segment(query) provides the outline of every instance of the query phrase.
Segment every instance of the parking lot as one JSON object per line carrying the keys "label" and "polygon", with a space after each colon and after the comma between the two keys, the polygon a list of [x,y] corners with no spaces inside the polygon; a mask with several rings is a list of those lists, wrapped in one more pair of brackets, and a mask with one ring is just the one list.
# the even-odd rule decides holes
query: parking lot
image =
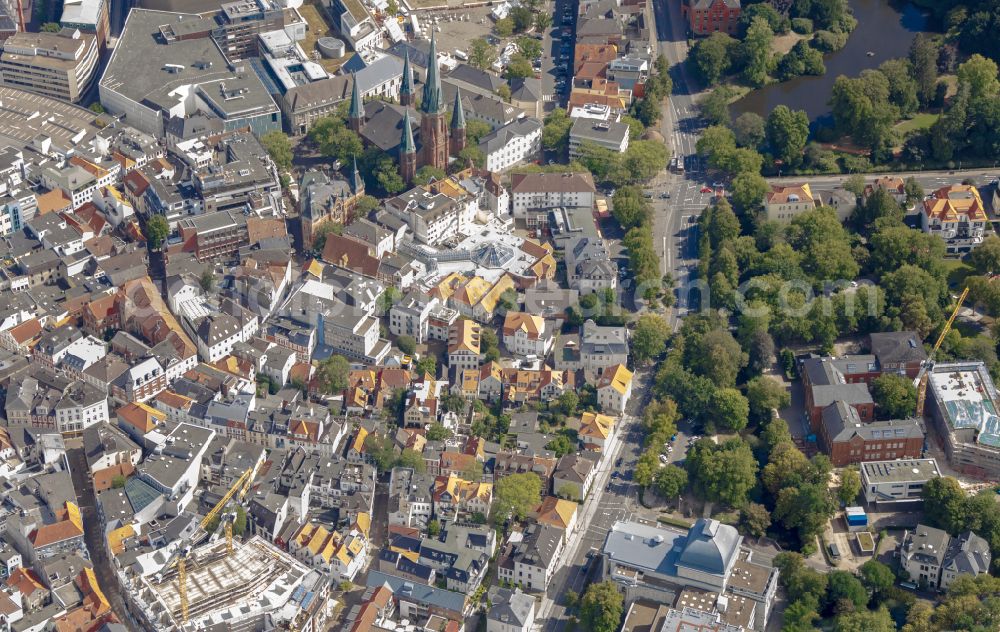
{"label": "parking lot", "polygon": [[440,53],[453,54],[455,50],[461,50],[468,53],[470,42],[477,38],[486,38],[492,34],[494,22],[490,17],[490,7],[465,8],[459,7],[454,10],[447,10],[428,12],[420,12],[416,14],[420,25],[423,30],[425,37],[430,38],[429,28],[434,30]]}

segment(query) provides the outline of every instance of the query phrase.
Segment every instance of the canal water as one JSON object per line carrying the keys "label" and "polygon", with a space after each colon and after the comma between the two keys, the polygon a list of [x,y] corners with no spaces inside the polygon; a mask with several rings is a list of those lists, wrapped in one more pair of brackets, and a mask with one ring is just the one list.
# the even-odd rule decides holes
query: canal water
{"label": "canal water", "polygon": [[877,67],[885,60],[907,56],[913,37],[919,32],[926,29],[927,16],[913,4],[883,0],[848,0],[858,24],[844,48],[824,57],[826,72],[823,76],[798,77],[792,80],[768,86],[749,94],[732,105],[731,112],[734,119],[744,112],[754,112],[765,118],[775,106],[784,105],[796,110],[805,110],[813,124],[826,122],[830,114],[829,100],[833,84],[839,75],[855,77],[863,70]]}

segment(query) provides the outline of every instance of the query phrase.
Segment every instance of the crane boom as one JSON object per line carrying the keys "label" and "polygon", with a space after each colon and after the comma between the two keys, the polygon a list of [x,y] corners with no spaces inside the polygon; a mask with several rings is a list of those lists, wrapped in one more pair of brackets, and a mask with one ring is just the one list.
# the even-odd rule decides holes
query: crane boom
{"label": "crane boom", "polygon": [[956,305],[950,316],[938,337],[925,364],[921,369],[917,379],[917,402],[916,413],[917,417],[922,417],[924,410],[926,398],[926,392],[929,379],[929,371],[933,364],[934,359],[945,338],[950,331],[956,318],[971,289],[967,286],[963,291],[957,300]]}
{"label": "crane boom", "polygon": [[[199,542],[207,535],[207,525],[215,518],[235,496],[240,503],[244,500],[251,487],[258,468],[254,466],[247,469],[231,486],[223,496],[211,509],[200,522],[196,531],[189,541],[176,548],[160,572],[165,572],[176,563],[177,567],[178,587],[183,623],[187,624],[189,620],[189,607],[186,582],[186,562],[190,547]],[[232,553],[232,521],[227,520],[225,527],[227,555]]]}

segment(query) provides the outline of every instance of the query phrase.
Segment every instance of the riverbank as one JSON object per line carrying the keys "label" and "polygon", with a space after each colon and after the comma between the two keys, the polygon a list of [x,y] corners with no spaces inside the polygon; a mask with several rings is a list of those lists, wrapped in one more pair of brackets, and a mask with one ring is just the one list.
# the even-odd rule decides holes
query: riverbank
{"label": "riverbank", "polygon": [[894,6],[884,0],[849,0],[849,5],[858,24],[848,38],[845,47],[823,56],[825,73],[818,76],[799,76],[783,82],[770,84],[752,91],[731,106],[730,111],[734,119],[744,112],[753,112],[765,118],[777,105],[785,105],[794,110],[804,110],[813,126],[827,122],[830,115],[829,99],[834,82],[839,75],[858,76],[863,70],[876,68],[887,60],[906,56],[915,35],[927,29],[928,15],[911,2]]}

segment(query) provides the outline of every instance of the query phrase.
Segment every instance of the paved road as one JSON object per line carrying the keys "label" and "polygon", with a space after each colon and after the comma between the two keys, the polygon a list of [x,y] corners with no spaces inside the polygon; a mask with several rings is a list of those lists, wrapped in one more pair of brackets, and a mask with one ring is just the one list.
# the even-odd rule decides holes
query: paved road
{"label": "paved road", "polygon": [[587,499],[578,514],[578,528],[562,555],[558,569],[551,581],[538,615],[536,629],[548,632],[562,632],[567,629],[566,611],[561,602],[569,589],[582,594],[590,575],[597,567],[585,569],[591,549],[600,549],[607,534],[615,522],[627,519],[642,511],[637,502],[637,488],[631,481],[631,474],[641,453],[642,435],[637,417],[649,400],[653,376],[649,370],[636,375],[637,383],[633,392],[638,394],[631,401],[621,427],[607,459],[599,470]]}
{"label": "paved road", "polygon": [[[694,148],[703,125],[696,111],[696,83],[689,78],[684,63],[688,53],[684,24],[680,16],[679,3],[659,2],[653,4],[653,18],[656,52],[667,58],[673,83],[673,91],[664,107],[660,130],[672,154],[684,162],[685,174],[663,172],[652,184],[654,196],[654,246],[658,249],[664,272],[671,274],[677,287],[688,287],[697,263],[698,230],[695,223],[700,213],[711,201],[711,194],[702,192],[705,176]],[[671,323],[676,329],[680,319],[686,314],[691,297],[681,293],[669,317]]]}
{"label": "paved road", "polygon": [[67,453],[74,489],[81,511],[85,533],[85,542],[89,557],[93,564],[98,583],[108,600],[116,616],[124,623],[132,620],[126,609],[125,604],[119,590],[119,584],[108,556],[105,541],[104,522],[99,518],[96,506],[96,499],[83,448],[81,447],[68,448]]}
{"label": "paved road", "polygon": [[[905,172],[886,174],[873,173],[864,175],[867,181],[882,175],[893,175],[905,178],[912,177],[919,183],[927,193],[946,185],[958,183],[965,179],[971,179],[976,185],[981,187],[990,183],[1000,177],[1000,169],[992,168],[941,171]],[[813,189],[830,188],[841,184],[850,176],[843,174],[817,176],[797,176],[773,178],[768,178],[768,182],[783,183],[808,182]]]}
{"label": "paved road", "polygon": [[[548,111],[563,104],[569,89],[565,86],[560,90],[556,90],[556,81],[560,77],[568,80],[567,69],[571,66],[572,54],[572,47],[569,52],[570,60],[560,60],[561,51],[563,41],[568,42],[572,45],[575,28],[575,4],[569,0],[558,0],[554,2],[545,4],[542,10],[551,12],[553,25],[544,33],[543,46],[542,72],[541,77],[543,97],[546,101],[544,110]],[[572,17],[568,23],[564,24],[563,15],[568,10]],[[564,29],[570,29],[566,35]]]}

